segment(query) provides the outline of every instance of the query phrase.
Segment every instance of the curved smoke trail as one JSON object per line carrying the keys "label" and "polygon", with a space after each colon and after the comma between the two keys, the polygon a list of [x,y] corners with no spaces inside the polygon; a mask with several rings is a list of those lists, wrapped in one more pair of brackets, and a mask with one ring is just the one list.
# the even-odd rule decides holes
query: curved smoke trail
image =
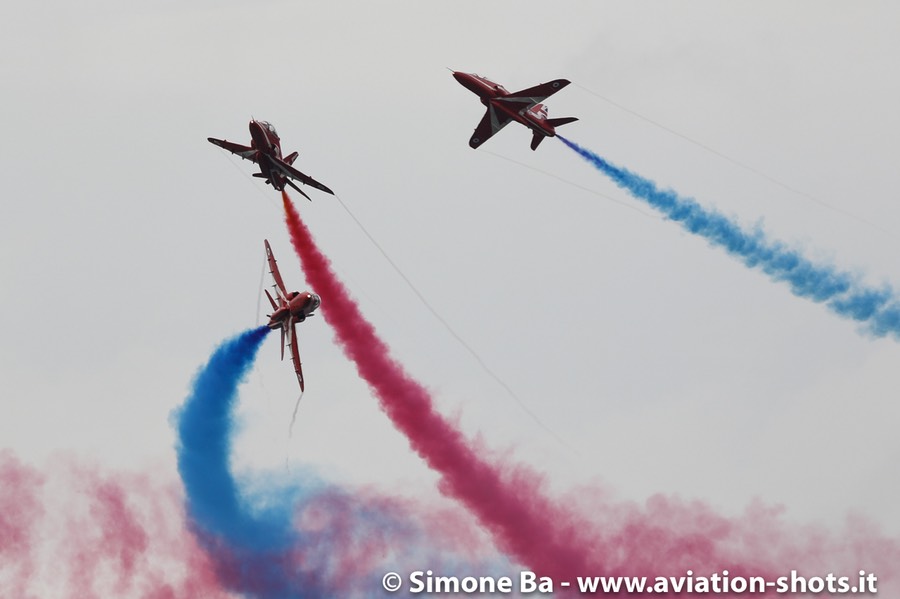
{"label": "curved smoke trail", "polygon": [[[176,414],[179,437],[178,466],[187,494],[188,514],[198,539],[211,557],[221,582],[231,590],[261,598],[369,597],[379,589],[388,558],[392,566],[424,560],[448,573],[469,567],[495,571],[502,562],[487,549],[464,515],[443,509],[438,516],[420,506],[366,492],[350,492],[325,483],[308,472],[293,472],[287,484],[272,475],[258,475],[238,481],[229,466],[235,425],[233,411],[237,402],[237,388],[251,367],[268,329],[261,326],[221,343],[197,375],[184,406]],[[443,545],[437,548],[431,540],[440,539]]]}
{"label": "curved smoke trail", "polygon": [[242,499],[230,472],[232,409],[237,400],[237,388],[252,366],[259,348],[269,328],[259,327],[236,336],[218,347],[194,380],[192,392],[178,413],[178,468],[188,494],[190,515],[196,524],[206,531],[227,531],[231,544],[254,547],[264,544],[285,545],[283,530],[272,523],[248,517],[241,505]]}
{"label": "curved smoke trail", "polygon": [[260,511],[251,510],[230,471],[233,420],[232,411],[237,401],[237,389],[252,366],[259,348],[269,329],[259,326],[226,341],[217,348],[194,380],[192,391],[178,414],[178,469],[186,489],[188,514],[196,529],[197,536],[216,562],[219,575],[230,588],[260,596],[287,596],[290,590],[305,589],[309,594],[291,596],[321,597],[315,578],[296,580],[303,573],[294,567],[291,551],[293,541],[289,510],[290,498]]}
{"label": "curved smoke trail", "polygon": [[779,242],[768,239],[764,231],[747,232],[731,220],[716,211],[704,208],[692,199],[682,197],[670,190],[660,191],[654,182],[608,162],[600,156],[557,134],[561,141],[617,184],[682,226],[686,230],[705,239],[711,244],[722,248],[751,268],[759,268],[774,280],[786,282],[795,295],[826,305],[835,314],[860,322],[873,334],[879,336],[891,335],[900,340],[900,302],[889,285],[877,290],[863,286],[851,274],[839,271],[832,267],[815,264],[798,252]]}

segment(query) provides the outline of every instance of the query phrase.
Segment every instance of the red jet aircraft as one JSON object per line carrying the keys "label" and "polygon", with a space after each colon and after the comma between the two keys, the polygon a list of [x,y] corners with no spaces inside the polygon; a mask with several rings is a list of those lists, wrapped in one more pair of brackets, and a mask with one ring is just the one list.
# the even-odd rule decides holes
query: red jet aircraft
{"label": "red jet aircraft", "polygon": [[579,120],[574,117],[547,119],[547,108],[541,103],[548,97],[571,83],[565,79],[559,79],[516,92],[510,93],[502,86],[480,75],[458,72],[453,72],[453,77],[462,85],[479,96],[487,111],[468,143],[473,148],[477,148],[510,122],[514,120],[534,131],[530,149],[535,150],[544,138],[555,136],[555,127]]}
{"label": "red jet aircraft", "polygon": [[298,156],[298,152],[294,152],[283,158],[279,137],[274,127],[266,121],[251,120],[249,126],[252,139],[250,147],[210,137],[208,141],[229,151],[239,156],[243,159],[248,159],[258,164],[261,172],[252,174],[256,177],[263,178],[277,190],[282,191],[287,183],[306,198],[312,200],[291,179],[296,180],[325,192],[333,195],[333,191],[321,183],[295,169],[291,166]]}
{"label": "red jet aircraft", "polygon": [[269,268],[275,282],[274,289],[278,300],[277,304],[268,290],[264,290],[274,311],[269,317],[268,329],[281,329],[281,359],[284,359],[285,340],[291,349],[291,356],[300,387],[304,392],[304,381],[297,343],[296,328],[296,323],[302,322],[307,318],[319,307],[321,300],[318,295],[307,291],[302,293],[295,291],[287,293],[270,246],[269,242],[265,239],[265,247]]}

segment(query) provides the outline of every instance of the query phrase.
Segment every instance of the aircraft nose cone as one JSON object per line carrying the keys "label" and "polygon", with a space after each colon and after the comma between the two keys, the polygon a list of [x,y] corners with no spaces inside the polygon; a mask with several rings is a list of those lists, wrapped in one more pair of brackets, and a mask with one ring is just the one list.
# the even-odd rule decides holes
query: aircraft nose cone
{"label": "aircraft nose cone", "polygon": [[453,76],[462,86],[476,94],[481,95],[481,86],[477,78],[473,74],[453,71]]}

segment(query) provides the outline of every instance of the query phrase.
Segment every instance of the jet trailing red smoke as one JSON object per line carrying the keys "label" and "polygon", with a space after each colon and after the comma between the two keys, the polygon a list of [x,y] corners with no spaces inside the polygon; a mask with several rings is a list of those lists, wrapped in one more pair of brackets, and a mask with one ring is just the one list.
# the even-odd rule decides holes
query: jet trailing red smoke
{"label": "jet trailing red smoke", "polygon": [[[441,475],[440,492],[459,501],[479,520],[502,552],[540,575],[568,581],[591,574],[643,576],[683,576],[689,570],[700,577],[727,570],[732,577],[758,576],[773,580],[795,568],[805,568],[808,576],[840,572],[854,577],[861,567],[881,574],[884,585],[896,587],[900,548],[896,540],[885,538],[869,526],[850,521],[840,536],[814,527],[803,528],[784,522],[781,511],[755,504],[737,518],[725,518],[703,503],[653,496],[643,505],[612,500],[608,492],[592,487],[555,501],[548,496],[542,476],[529,468],[491,459],[486,449],[469,440],[435,409],[429,392],[400,366],[332,269],[329,259],[323,254],[286,193],[282,192],[288,230],[310,286],[322,297],[321,313],[335,331],[337,342],[373,390],[386,414],[430,467]],[[677,596],[668,589],[657,596]]]}
{"label": "jet trailing red smoke", "polygon": [[377,395],[383,408],[397,428],[406,435],[412,447],[430,466],[442,475],[440,486],[442,492],[462,502],[492,534],[495,543],[505,552],[543,575],[560,577],[589,570],[583,547],[576,542],[582,523],[571,511],[546,499],[541,492],[542,479],[533,472],[524,468],[505,468],[481,458],[477,447],[435,410],[430,394],[422,385],[410,377],[391,356],[389,349],[360,311],[356,303],[331,268],[330,262],[318,248],[287,194],[283,193],[286,219],[294,248],[301,260],[308,282],[323,299],[321,310],[325,318],[334,329],[339,343]]}

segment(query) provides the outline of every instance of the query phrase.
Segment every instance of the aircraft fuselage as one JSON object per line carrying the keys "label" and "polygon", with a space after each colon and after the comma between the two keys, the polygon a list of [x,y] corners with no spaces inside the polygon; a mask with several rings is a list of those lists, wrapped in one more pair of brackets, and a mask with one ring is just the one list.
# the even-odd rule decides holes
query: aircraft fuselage
{"label": "aircraft fuselage", "polygon": [[285,177],[279,172],[272,168],[265,156],[270,156],[282,161],[282,152],[280,144],[280,139],[274,129],[268,122],[251,120],[249,126],[250,133],[252,138],[251,147],[257,150],[258,156],[257,162],[260,168],[260,178],[265,178],[275,189],[280,191],[285,188]]}
{"label": "aircraft fuselage", "polygon": [[209,137],[208,141],[258,165],[260,172],[252,174],[254,177],[263,178],[278,191],[284,191],[286,185],[292,187],[306,198],[312,200],[294,181],[310,186],[333,195],[333,191],[323,184],[296,169],[292,166],[299,153],[295,151],[287,156],[283,156],[279,137],[273,125],[266,121],[251,119],[249,126],[251,141],[249,146],[244,145],[217,138]]}
{"label": "aircraft fuselage", "polygon": [[288,303],[280,306],[270,315],[270,319],[267,325],[271,330],[282,328],[284,324],[291,315],[298,322],[302,322],[314,312],[318,308],[321,303],[321,299],[317,294],[306,291],[302,292],[293,291],[289,294]]}
{"label": "aircraft fuselage", "polygon": [[555,129],[547,122],[547,114],[546,109],[541,103],[528,109],[522,109],[518,103],[503,102],[503,98],[511,94],[501,85],[479,75],[454,71],[453,76],[462,85],[480,97],[481,104],[507,115],[512,119],[545,136],[555,137]]}
{"label": "aircraft fuselage", "polygon": [[251,120],[249,126],[252,142],[251,146],[255,148],[263,154],[271,155],[280,159],[282,156],[280,145],[280,139],[276,133],[257,120]]}

